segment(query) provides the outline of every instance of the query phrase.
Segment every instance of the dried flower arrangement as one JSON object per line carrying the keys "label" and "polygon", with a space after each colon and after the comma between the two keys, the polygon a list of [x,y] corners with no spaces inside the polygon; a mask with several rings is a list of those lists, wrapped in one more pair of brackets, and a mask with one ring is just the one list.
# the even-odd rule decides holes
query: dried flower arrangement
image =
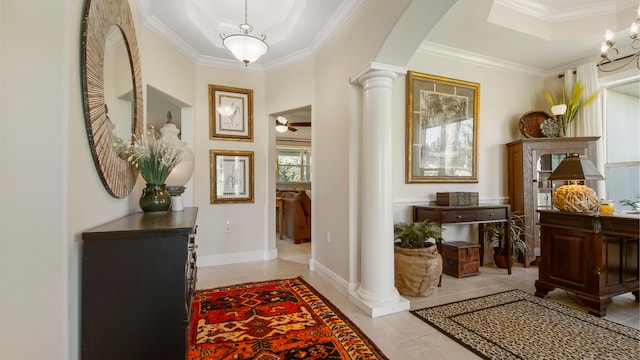
{"label": "dried flower arrangement", "polygon": [[144,180],[149,184],[164,184],[171,171],[181,160],[185,145],[181,142],[175,142],[159,135],[155,129],[151,127],[144,136],[134,141],[133,145],[129,146],[123,153],[129,161],[139,169]]}
{"label": "dried flower arrangement", "polygon": [[567,104],[567,109],[564,115],[562,115],[562,126],[563,132],[566,136],[569,126],[579,111],[584,107],[588,105],[598,98],[599,92],[597,91],[590,95],[584,100],[582,100],[584,90],[584,86],[579,82],[575,82],[570,95],[566,93],[563,85],[560,86],[557,96],[555,96],[548,90],[544,90],[544,95],[550,105],[553,106],[560,104]]}

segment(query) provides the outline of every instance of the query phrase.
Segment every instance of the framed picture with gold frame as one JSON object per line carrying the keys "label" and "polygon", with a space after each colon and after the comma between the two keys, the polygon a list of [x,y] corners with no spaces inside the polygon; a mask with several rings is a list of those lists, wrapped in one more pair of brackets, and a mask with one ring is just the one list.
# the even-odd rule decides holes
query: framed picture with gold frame
{"label": "framed picture with gold frame", "polygon": [[210,150],[210,204],[231,203],[254,203],[254,153],[249,151]]}
{"label": "framed picture with gold frame", "polygon": [[250,89],[246,89],[209,84],[209,88],[210,140],[224,140],[253,141],[253,91]]}
{"label": "framed picture with gold frame", "polygon": [[478,136],[480,84],[466,81],[409,71],[406,78],[406,183],[455,183],[459,182],[478,183],[477,140]]}

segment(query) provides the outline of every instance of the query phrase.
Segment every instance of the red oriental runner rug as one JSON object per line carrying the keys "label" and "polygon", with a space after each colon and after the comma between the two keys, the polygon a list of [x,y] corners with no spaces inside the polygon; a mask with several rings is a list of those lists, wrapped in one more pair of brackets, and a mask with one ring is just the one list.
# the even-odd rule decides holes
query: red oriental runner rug
{"label": "red oriental runner rug", "polygon": [[191,329],[188,356],[189,360],[214,359],[303,359],[307,360],[324,359],[387,359],[371,340],[332,304],[302,279],[298,278],[236,285],[207,290],[199,290],[195,293],[191,317]]}

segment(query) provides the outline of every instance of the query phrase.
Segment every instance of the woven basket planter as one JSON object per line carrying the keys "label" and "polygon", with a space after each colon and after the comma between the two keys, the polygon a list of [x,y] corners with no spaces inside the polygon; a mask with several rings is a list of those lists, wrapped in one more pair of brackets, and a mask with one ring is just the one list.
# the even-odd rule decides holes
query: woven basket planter
{"label": "woven basket planter", "polygon": [[394,248],[395,270],[395,285],[400,294],[415,297],[425,297],[431,295],[438,285],[443,269],[443,260],[435,245],[424,248],[410,249],[406,248],[402,248],[396,245]]}

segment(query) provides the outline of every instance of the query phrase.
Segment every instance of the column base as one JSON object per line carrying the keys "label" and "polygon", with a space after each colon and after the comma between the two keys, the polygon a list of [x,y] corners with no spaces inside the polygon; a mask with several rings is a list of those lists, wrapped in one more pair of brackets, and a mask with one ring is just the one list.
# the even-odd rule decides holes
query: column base
{"label": "column base", "polygon": [[371,300],[369,296],[365,296],[370,299],[364,299],[361,293],[358,290],[354,291],[350,291],[349,296],[350,301],[355,304],[368,315],[373,318],[399,312],[410,310],[410,301],[400,296],[398,296],[391,301],[386,301],[383,303],[376,302]]}

